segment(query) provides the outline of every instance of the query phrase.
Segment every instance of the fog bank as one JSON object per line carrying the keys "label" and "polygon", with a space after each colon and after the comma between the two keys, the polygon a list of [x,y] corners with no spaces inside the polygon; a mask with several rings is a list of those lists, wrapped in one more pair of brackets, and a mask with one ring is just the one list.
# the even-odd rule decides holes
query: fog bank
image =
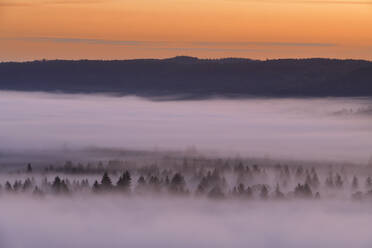
{"label": "fog bank", "polygon": [[135,97],[117,97],[98,95],[78,95],[10,92],[3,90],[0,94],[0,151],[17,151],[37,149],[41,150],[56,149],[72,149],[83,148],[88,146],[172,150],[183,149],[194,146],[199,150],[211,151],[248,156],[264,156],[300,159],[318,159],[347,160],[365,163],[372,153],[372,117],[369,113],[372,101],[364,98],[273,99],[256,99],[234,100],[213,99],[198,101],[150,101]]}
{"label": "fog bank", "polygon": [[[68,247],[160,247],[258,247],[279,248],[302,247],[336,247],[340,248],[359,247],[371,247],[372,239],[370,235],[372,212],[369,204],[347,203],[320,201],[316,202],[300,201],[288,203],[230,202],[184,199],[133,198],[101,196],[99,197],[73,198],[47,198],[43,200],[24,198],[1,198],[2,206],[0,214],[0,246],[9,248],[28,247],[44,248],[49,247],[61,248]],[[27,202],[27,212],[23,206]]]}

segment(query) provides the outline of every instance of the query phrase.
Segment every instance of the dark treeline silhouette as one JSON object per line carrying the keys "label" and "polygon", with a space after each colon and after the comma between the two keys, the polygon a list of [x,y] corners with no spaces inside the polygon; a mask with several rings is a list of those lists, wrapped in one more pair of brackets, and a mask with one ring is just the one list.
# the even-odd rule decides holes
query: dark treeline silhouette
{"label": "dark treeline silhouette", "polygon": [[372,168],[363,166],[359,167],[329,166],[291,166],[283,164],[265,165],[251,164],[243,159],[222,159],[194,158],[172,159],[168,158],[162,162],[154,161],[150,164],[134,165],[124,161],[117,161],[113,160],[106,163],[99,162],[95,165],[89,165],[77,164],[81,169],[78,175],[71,175],[71,169],[76,165],[68,161],[61,169],[57,168],[51,171],[49,166],[45,168],[33,168],[31,164],[27,165],[23,171],[15,174],[25,176],[22,180],[7,180],[0,185],[0,192],[13,194],[26,193],[38,196],[51,195],[70,195],[79,193],[104,194],[110,193],[114,194],[137,195],[149,194],[153,195],[164,194],[184,196],[206,197],[216,199],[259,199],[264,200],[273,199],[277,200],[294,199],[331,199],[336,197],[349,198],[356,200],[372,199],[372,180],[370,175]]}
{"label": "dark treeline silhouette", "polygon": [[159,96],[177,96],[185,98],[201,98],[215,96],[233,97],[238,96],[281,96],[372,96],[372,62],[359,60],[313,59],[284,59],[263,61],[244,59],[200,59],[182,56],[168,59],[146,59],[115,61],[98,61],[88,60],[72,61],[62,60],[23,62],[24,63],[10,62],[0,63],[0,89],[5,90],[36,91],[80,93],[115,93],[125,95],[135,95],[152,97]]}

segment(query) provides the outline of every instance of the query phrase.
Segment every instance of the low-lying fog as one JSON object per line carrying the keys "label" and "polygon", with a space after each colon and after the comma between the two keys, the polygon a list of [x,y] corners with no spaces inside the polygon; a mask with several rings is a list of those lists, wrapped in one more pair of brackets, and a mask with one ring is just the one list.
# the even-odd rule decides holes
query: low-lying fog
{"label": "low-lying fog", "polygon": [[29,247],[44,248],[87,247],[91,248],[110,247],[160,247],[234,247],[277,248],[306,247],[369,248],[372,244],[372,209],[370,204],[319,201],[315,202],[302,201],[287,203],[239,202],[231,202],[183,199],[129,198],[121,197],[97,196],[79,199],[71,198],[40,199],[15,197],[6,199],[2,198],[0,216],[0,247],[13,248]]}
{"label": "low-lying fog", "polygon": [[[152,101],[135,97],[8,92],[2,91],[0,95],[0,185],[0,247],[13,248],[33,247],[37,248],[94,247],[259,247],[279,248],[296,247],[372,247],[372,212],[370,168],[364,166],[372,154],[372,100],[363,98],[285,99],[247,99],[235,100],[219,99],[184,101]],[[314,170],[305,166],[303,171],[296,167],[274,167],[272,160],[265,160],[269,165],[259,163],[265,170],[254,169],[251,176],[247,167],[226,171],[225,199],[209,198],[214,189],[210,182],[224,182],[216,173],[208,174],[203,166],[233,165],[241,160],[215,160],[191,159],[192,166],[179,166],[169,157],[162,158],[169,163],[164,175],[151,164],[159,164],[160,158],[156,153],[127,153],[124,165],[132,171],[132,193],[118,194],[112,186],[109,193],[103,193],[104,182],[95,187],[92,182],[102,177],[101,172],[92,175],[93,166],[75,164],[82,174],[71,174],[72,167],[62,167],[65,171],[50,167],[47,171],[36,163],[34,172],[24,170],[32,151],[43,152],[50,164],[55,164],[58,151],[72,151],[87,147],[103,147],[154,150],[175,151],[195,146],[200,151],[213,151],[215,155],[226,154],[259,157],[351,161],[364,164],[346,167],[328,167],[327,163],[314,165]],[[158,193],[141,194],[143,185],[155,185],[149,172],[138,167],[139,162],[149,166],[160,179],[159,186],[164,190],[176,183],[175,175],[177,171],[184,175],[190,190],[190,196],[181,196]],[[67,190],[72,194],[58,195],[60,184],[51,183],[55,175],[73,180],[86,178],[90,181],[85,193],[75,192],[73,182]],[[19,154],[18,160],[22,165],[22,172],[5,161],[12,154]],[[311,185],[313,191],[307,200],[296,196],[304,194],[303,183]],[[113,174],[116,169],[107,165],[111,178],[116,182],[120,174]],[[285,196],[282,200],[273,200],[273,194],[278,195],[279,185]],[[130,154],[138,157],[134,167],[128,167]],[[33,177],[35,181],[29,181],[31,188],[26,190],[26,177]],[[163,180],[166,173],[173,177],[170,184]],[[242,181],[245,185],[242,191],[234,189]],[[253,169],[255,161],[242,161]],[[251,198],[247,197],[250,187],[255,190]],[[138,186],[142,172],[146,181]],[[24,180],[22,190],[15,180]],[[50,183],[41,183],[46,175]],[[81,160],[77,151],[73,159]],[[203,185],[203,198],[200,190],[199,183]],[[335,188],[333,181],[342,182]],[[314,178],[318,178],[319,186],[315,185]],[[258,198],[257,184],[261,184]],[[318,190],[321,197],[314,197]],[[92,148],[91,153],[101,150]],[[201,168],[193,170],[196,165]]]}
{"label": "low-lying fog", "polygon": [[320,159],[343,160],[365,163],[372,154],[372,129],[371,100],[362,98],[282,99],[265,99],[225,100],[219,99],[184,101],[152,101],[135,97],[116,97],[110,96],[7,92],[3,90],[0,94],[0,151],[17,151],[39,149],[83,148],[88,146],[175,150],[194,146],[199,150],[255,156],[283,157],[297,159]]}

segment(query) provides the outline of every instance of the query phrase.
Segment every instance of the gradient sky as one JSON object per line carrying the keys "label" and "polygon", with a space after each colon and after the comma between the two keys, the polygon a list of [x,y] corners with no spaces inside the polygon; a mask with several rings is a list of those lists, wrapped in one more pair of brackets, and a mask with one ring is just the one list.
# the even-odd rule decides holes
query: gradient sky
{"label": "gradient sky", "polygon": [[372,60],[372,1],[368,0],[253,0],[0,0],[0,61],[18,61],[40,59],[79,59],[83,58],[92,59],[162,58],[180,55],[188,55],[208,58],[227,57],[271,58],[296,57],[324,57],[365,59]]}

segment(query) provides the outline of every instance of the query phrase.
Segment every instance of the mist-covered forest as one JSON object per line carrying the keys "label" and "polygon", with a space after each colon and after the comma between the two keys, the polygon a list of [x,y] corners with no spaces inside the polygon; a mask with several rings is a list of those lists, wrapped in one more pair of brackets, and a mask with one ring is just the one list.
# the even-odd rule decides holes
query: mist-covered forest
{"label": "mist-covered forest", "polygon": [[0,201],[1,205],[0,220],[0,246],[9,248],[26,247],[121,247],[125,246],[138,247],[187,247],[191,246],[206,247],[225,247],[231,245],[235,247],[297,247],[302,245],[306,237],[306,247],[349,247],[353,245],[360,247],[369,247],[370,241],[372,190],[372,165],[302,161],[288,161],[235,157],[215,157],[199,155],[129,153],[123,159],[55,162],[49,164],[31,163],[10,167],[0,172]]}
{"label": "mist-covered forest", "polygon": [[76,163],[68,161],[60,165],[39,166],[34,169],[30,162],[25,168],[9,171],[0,175],[2,194],[26,194],[41,197],[50,195],[71,196],[82,194],[112,194],[117,196],[146,195],[158,196],[201,197],[224,200],[234,199],[251,200],[283,200],[306,199],[318,200],[322,199],[331,200],[367,200],[372,201],[372,161],[367,165],[350,165],[340,164],[332,165],[320,163],[302,165],[294,163],[288,164],[272,161],[256,161],[252,159],[193,157],[187,157],[161,156],[149,161],[140,158],[124,160],[113,160],[83,163]]}
{"label": "mist-covered forest", "polygon": [[33,247],[42,248],[87,247],[91,248],[116,247],[249,247],[268,248],[309,247],[369,248],[371,244],[372,215],[371,106],[371,98],[272,98],[191,100],[153,99],[104,95],[59,94],[1,91],[0,96],[0,247],[13,248]]}

